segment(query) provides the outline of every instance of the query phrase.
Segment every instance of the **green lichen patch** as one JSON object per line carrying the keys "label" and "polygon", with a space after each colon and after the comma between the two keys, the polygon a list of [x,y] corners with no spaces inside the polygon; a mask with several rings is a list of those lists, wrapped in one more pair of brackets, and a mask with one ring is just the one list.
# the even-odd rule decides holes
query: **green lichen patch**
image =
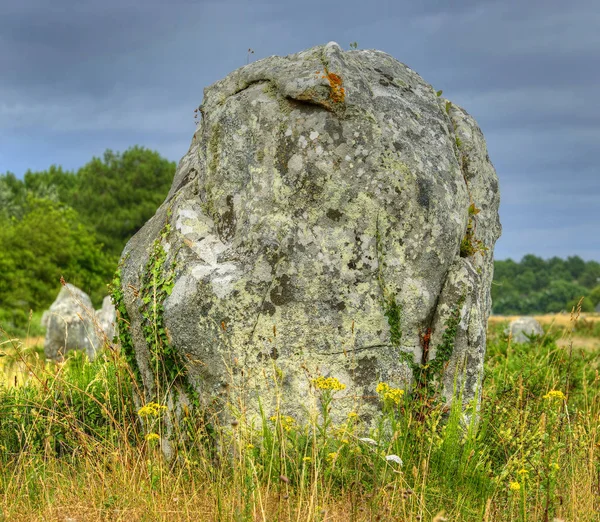
{"label": "green lichen patch", "polygon": [[274,82],[268,82],[263,88],[263,92],[268,96],[272,98],[276,98],[277,96],[277,88]]}
{"label": "green lichen patch", "polygon": [[386,150],[381,153],[380,158],[380,163],[382,168],[387,172],[396,172],[400,174],[405,177],[407,177],[411,175],[410,169],[406,163],[402,162],[399,158],[399,154],[393,152],[389,150]]}

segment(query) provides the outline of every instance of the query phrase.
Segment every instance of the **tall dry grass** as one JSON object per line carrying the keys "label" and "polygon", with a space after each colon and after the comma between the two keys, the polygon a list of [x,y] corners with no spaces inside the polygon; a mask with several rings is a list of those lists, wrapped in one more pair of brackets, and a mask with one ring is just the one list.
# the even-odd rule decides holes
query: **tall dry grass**
{"label": "tall dry grass", "polygon": [[472,424],[464,425],[462,411],[446,411],[443,406],[383,385],[378,388],[383,412],[375,425],[365,424],[359,410],[339,424],[330,421],[339,391],[334,381],[313,381],[312,388],[321,411],[305,426],[283,412],[273,416],[268,412],[254,425],[241,412],[230,426],[207,425],[205,417],[191,415],[182,422],[188,442],[178,448],[177,458],[168,461],[162,456],[159,439],[166,433],[162,405],[136,404],[132,373],[117,349],[109,344],[93,363],[77,352],[61,364],[49,364],[23,342],[15,339],[1,347],[28,377],[22,383],[7,382],[0,386],[0,520],[94,521],[101,520],[313,521],[435,520],[470,521],[591,521],[600,519],[600,465],[600,384],[597,354],[577,351],[572,345],[559,346],[553,333],[525,344],[514,344],[503,336],[501,324],[490,328],[481,406]]}

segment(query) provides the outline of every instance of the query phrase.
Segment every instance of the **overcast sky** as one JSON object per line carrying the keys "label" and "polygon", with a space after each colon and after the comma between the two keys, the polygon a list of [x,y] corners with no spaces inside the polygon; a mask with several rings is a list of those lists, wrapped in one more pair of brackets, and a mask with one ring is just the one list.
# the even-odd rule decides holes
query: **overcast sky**
{"label": "overcast sky", "polygon": [[347,0],[330,2],[321,0],[188,1],[124,0],[0,0],[0,173],[10,171],[21,177],[27,169],[43,170],[54,164],[73,171],[108,149],[121,152],[136,144],[153,149],[176,162],[187,152],[195,126],[193,111],[201,102],[204,88],[246,63],[248,47],[255,50],[252,60],[274,55],[285,55],[334,40],[347,49],[355,40],[362,49],[382,49],[416,71],[446,97],[465,108],[477,120],[486,137],[489,153],[500,178],[502,235],[496,247],[496,258],[519,259],[528,252],[544,257],[578,255],[586,259],[600,260],[600,109],[600,4],[598,0],[457,1]]}

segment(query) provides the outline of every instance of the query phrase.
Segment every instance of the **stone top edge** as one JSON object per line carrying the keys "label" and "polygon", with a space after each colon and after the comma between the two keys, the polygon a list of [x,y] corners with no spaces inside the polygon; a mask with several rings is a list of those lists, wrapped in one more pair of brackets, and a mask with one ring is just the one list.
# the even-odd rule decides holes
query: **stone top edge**
{"label": "stone top edge", "polygon": [[389,54],[377,49],[344,50],[338,43],[333,41],[284,56],[272,55],[235,69],[226,76],[210,85],[204,89],[204,98],[200,107],[204,113],[218,105],[222,105],[227,98],[236,94],[257,83],[271,82],[279,93],[285,97],[293,99],[303,99],[304,94],[309,88],[328,87],[328,78],[318,77],[315,73],[322,71],[342,76],[345,80],[347,76],[356,78],[361,65],[380,60],[387,68],[400,69],[410,78],[410,83],[419,84],[423,87],[431,89],[431,86],[412,69]]}

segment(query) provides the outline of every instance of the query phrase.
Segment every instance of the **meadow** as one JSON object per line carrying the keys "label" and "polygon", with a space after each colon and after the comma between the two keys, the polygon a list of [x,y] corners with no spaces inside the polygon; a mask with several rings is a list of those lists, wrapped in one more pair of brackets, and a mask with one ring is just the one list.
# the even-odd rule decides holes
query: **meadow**
{"label": "meadow", "polygon": [[376,392],[384,413],[374,426],[365,425],[359,408],[339,424],[330,420],[342,385],[334,377],[311,382],[318,411],[304,426],[284,412],[252,422],[240,410],[231,425],[221,427],[209,417],[184,416],[177,429],[185,439],[171,460],[164,459],[159,447],[167,414],[162,404],[139,402],[131,368],[110,341],[93,363],[78,352],[59,364],[44,362],[37,317],[31,318],[29,331],[1,333],[0,436],[0,521],[180,521],[276,521],[600,521],[600,386],[599,367],[600,317],[575,313],[544,321],[545,335],[517,345],[504,334],[507,318],[490,319],[481,405],[471,404],[467,417],[432,397],[379,384]]}

